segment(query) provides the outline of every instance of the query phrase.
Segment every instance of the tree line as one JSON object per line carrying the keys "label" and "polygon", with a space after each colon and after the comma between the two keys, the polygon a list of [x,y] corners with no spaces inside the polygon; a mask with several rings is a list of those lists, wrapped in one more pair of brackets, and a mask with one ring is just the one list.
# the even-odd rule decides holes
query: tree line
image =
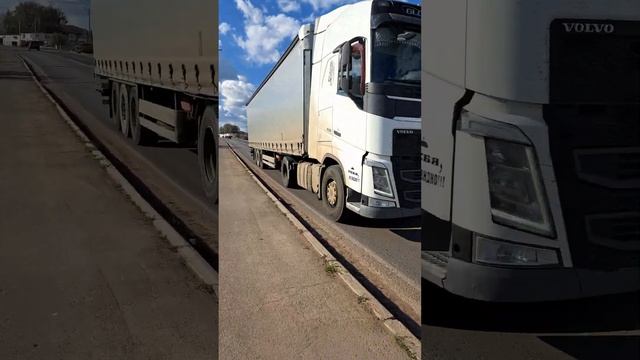
{"label": "tree line", "polygon": [[13,35],[13,34],[37,32],[44,33],[54,33],[61,32],[63,26],[67,24],[67,19],[64,13],[61,9],[54,7],[50,5],[44,6],[35,2],[28,1],[19,4],[12,10],[8,10],[4,15],[0,15],[2,19],[1,26],[5,34]]}
{"label": "tree line", "polygon": [[221,134],[235,134],[240,133],[240,129],[237,125],[229,124],[228,123],[221,126],[219,130]]}

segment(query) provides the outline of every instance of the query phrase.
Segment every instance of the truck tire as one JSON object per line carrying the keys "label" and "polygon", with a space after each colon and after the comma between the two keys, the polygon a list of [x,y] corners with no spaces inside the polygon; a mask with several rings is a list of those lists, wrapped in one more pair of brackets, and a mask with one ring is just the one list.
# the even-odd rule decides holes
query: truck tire
{"label": "truck tire", "polygon": [[119,107],[120,131],[124,137],[128,137],[130,133],[130,123],[129,118],[130,114],[129,107],[129,93],[128,89],[126,85],[122,84],[119,91],[119,97],[118,99]]}
{"label": "truck tire", "polygon": [[264,168],[264,164],[262,160],[262,150],[256,150],[256,164],[258,168],[262,169]]}
{"label": "truck tire", "polygon": [[218,203],[218,130],[218,121],[214,106],[208,106],[205,110],[200,120],[200,124],[198,134],[198,159],[200,170],[201,180],[206,197],[214,203]]}
{"label": "truck tire", "polygon": [[290,157],[284,157],[281,162],[280,166],[283,185],[288,188],[293,188],[297,186],[296,162]]}
{"label": "truck tire", "polygon": [[110,105],[110,117],[114,128],[118,131],[120,130],[119,107],[119,83],[111,81]]}
{"label": "truck tire", "polygon": [[136,87],[132,87],[129,92],[129,117],[132,141],[137,145],[147,145],[155,143],[157,140],[157,136],[155,133],[144,127],[140,124],[138,91]]}
{"label": "truck tire", "polygon": [[333,165],[327,168],[322,179],[322,198],[323,204],[328,216],[335,221],[338,222],[344,221],[348,215],[348,211],[345,207],[346,196],[345,195],[346,191],[340,166],[336,165]]}

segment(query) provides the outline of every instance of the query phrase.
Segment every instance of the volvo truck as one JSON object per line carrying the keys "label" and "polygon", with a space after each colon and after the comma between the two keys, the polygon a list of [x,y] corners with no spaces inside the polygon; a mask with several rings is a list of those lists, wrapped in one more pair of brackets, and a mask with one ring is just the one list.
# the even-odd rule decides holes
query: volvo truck
{"label": "volvo truck", "polygon": [[339,222],[352,213],[374,219],[416,216],[420,215],[420,37],[420,7],[402,2],[375,0],[346,5],[318,18],[311,24],[303,25],[292,43],[247,103],[249,145],[257,165],[280,169],[284,186],[300,187],[315,193],[322,201],[329,217]]}
{"label": "volvo truck", "polygon": [[423,5],[422,125],[421,144],[422,182],[422,277],[457,295],[477,300],[503,302],[541,302],[635,291],[640,288],[640,5],[637,0],[547,0],[525,1],[501,0],[424,0]]}
{"label": "volvo truck", "polygon": [[100,84],[99,88],[105,103],[109,105],[109,113],[115,128],[138,145],[152,145],[161,138],[180,144],[197,145],[198,159],[204,192],[212,202],[217,202],[218,82],[217,66],[218,36],[218,2],[213,0],[186,0],[182,1],[162,0],[93,0],[91,13],[93,26],[95,74]]}

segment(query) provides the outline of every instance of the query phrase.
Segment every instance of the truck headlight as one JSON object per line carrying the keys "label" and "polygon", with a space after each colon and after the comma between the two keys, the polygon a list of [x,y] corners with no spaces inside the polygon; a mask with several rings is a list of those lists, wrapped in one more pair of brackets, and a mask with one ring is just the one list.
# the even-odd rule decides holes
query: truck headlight
{"label": "truck headlight", "polygon": [[491,211],[494,222],[549,237],[555,237],[555,230],[546,199],[546,195],[533,148],[527,145],[488,138],[485,141],[491,204]]}
{"label": "truck headlight", "polygon": [[390,181],[387,169],[381,167],[373,166],[372,168],[374,191],[375,193],[381,195],[389,197],[393,197],[391,188]]}
{"label": "truck headlight", "polygon": [[557,251],[550,249],[514,244],[491,239],[476,235],[474,245],[474,262],[493,265],[520,266],[544,266],[559,265],[559,260]]}

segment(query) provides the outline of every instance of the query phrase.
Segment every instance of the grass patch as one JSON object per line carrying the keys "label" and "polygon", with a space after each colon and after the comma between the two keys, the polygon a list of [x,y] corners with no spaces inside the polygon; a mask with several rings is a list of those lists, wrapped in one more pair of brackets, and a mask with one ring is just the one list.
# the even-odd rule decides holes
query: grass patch
{"label": "grass patch", "polygon": [[407,344],[406,341],[406,337],[404,336],[395,336],[395,340],[398,345],[407,354],[409,358],[413,360],[417,360],[417,354],[415,354]]}
{"label": "grass patch", "polygon": [[335,261],[325,261],[325,263],[324,268],[326,273],[333,277],[341,272],[339,264]]}
{"label": "grass patch", "polygon": [[362,305],[367,303],[370,300],[364,295],[359,295],[357,299],[358,304]]}

